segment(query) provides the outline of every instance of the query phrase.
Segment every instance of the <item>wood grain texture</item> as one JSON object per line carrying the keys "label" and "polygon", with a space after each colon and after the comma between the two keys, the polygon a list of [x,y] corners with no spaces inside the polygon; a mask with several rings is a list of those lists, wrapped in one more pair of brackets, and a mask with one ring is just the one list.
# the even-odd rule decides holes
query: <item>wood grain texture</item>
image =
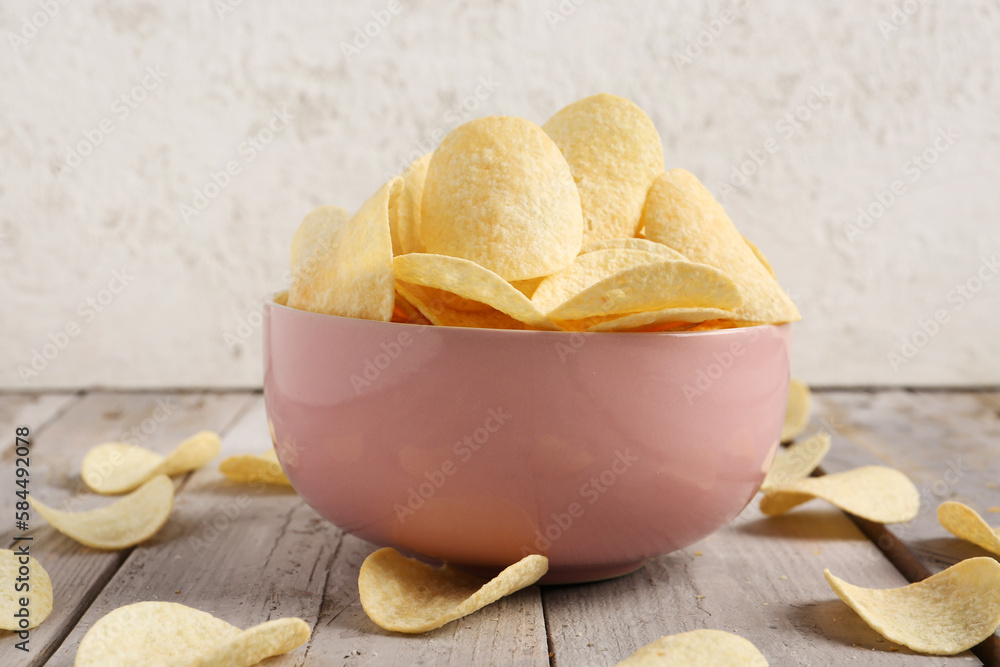
{"label": "wood grain texture", "polygon": [[[111,499],[90,494],[79,478],[80,461],[89,448],[104,441],[119,439],[135,425],[139,424],[144,446],[166,452],[185,437],[200,429],[224,430],[246,405],[249,397],[238,394],[195,394],[175,395],[99,393],[88,395],[76,402],[56,421],[42,431],[32,445],[31,492],[56,508],[77,511],[109,503]],[[53,530],[33,512],[31,553],[51,575],[54,591],[54,608],[48,619],[31,633],[32,651],[25,662],[25,653],[13,649],[14,635],[0,632],[0,665],[41,665],[57,649],[83,613],[131,551],[106,552],[87,548]],[[0,465],[0,477],[6,490],[12,463],[5,460]],[[12,527],[5,522],[0,538],[5,548],[12,543]],[[168,406],[170,415],[156,422],[153,415],[164,413],[163,405]],[[141,425],[148,419],[154,419],[155,429],[147,423],[149,433],[142,432]],[[69,659],[56,660],[53,664],[71,664],[71,653]],[[162,539],[158,533],[151,542]]]}
{"label": "wood grain texture", "polygon": [[983,549],[954,537],[940,525],[936,514],[938,505],[947,500],[956,500],[970,505],[995,525],[1000,525],[1000,514],[995,511],[1000,504],[1000,419],[993,404],[996,395],[961,392],[920,392],[892,390],[875,392],[826,392],[815,396],[813,422],[819,428],[823,421],[833,432],[833,446],[822,466],[827,472],[835,472],[873,463],[893,467],[907,474],[920,490],[921,506],[918,516],[911,522],[888,527],[933,573],[968,557],[988,555]]}
{"label": "wood grain texture", "polygon": [[[824,567],[860,586],[889,587],[904,585],[905,581],[842,513],[831,508],[817,508],[772,518],[761,516],[755,499],[731,525],[687,549],[655,559],[638,572],[621,578],[588,585],[543,588],[542,594],[555,666],[612,665],[641,646],[662,636],[704,627],[736,633],[754,643],[773,665],[940,665],[939,657],[918,655],[879,636],[837,598],[822,576]],[[949,659],[949,664],[980,664],[967,654]]]}
{"label": "wood grain texture", "polygon": [[[527,591],[430,634],[415,637],[384,633],[367,618],[358,600],[357,577],[361,562],[375,547],[343,533],[319,517],[290,489],[231,484],[217,471],[217,463],[195,472],[178,494],[174,513],[167,525],[154,539],[131,552],[54,656],[55,661],[70,661],[83,634],[95,621],[118,606],[142,600],[168,600],[207,611],[243,629],[273,618],[299,616],[315,629],[306,647],[272,660],[272,665],[389,664],[547,664],[544,624],[537,590]],[[271,446],[262,399],[255,396],[253,405],[222,441],[224,453],[261,452]]]}

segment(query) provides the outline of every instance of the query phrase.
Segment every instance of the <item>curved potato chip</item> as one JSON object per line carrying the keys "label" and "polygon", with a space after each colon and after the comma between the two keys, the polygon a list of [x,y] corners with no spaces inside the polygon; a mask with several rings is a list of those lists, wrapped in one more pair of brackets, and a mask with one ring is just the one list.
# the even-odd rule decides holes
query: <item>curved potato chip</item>
{"label": "curved potato chip", "polygon": [[28,496],[32,506],[58,531],[88,547],[109,550],[128,548],[144,541],[160,530],[169,517],[173,507],[174,489],[173,482],[165,475],[158,475],[145,483],[141,487],[107,506],[82,512],[64,512],[48,507],[33,496]]}
{"label": "curved potato chip", "polygon": [[108,613],[91,626],[80,642],[74,662],[74,667],[93,667],[113,665],[142,665],[151,666],[200,665],[218,667],[252,666],[266,657],[290,651],[303,643],[309,637],[309,628],[301,619],[291,618],[272,620],[244,631],[206,612],[177,603],[154,601],[145,601],[122,606]]}
{"label": "curved potato chip", "polygon": [[455,303],[462,298],[447,291],[405,283],[400,281],[397,285],[397,290],[412,304],[434,325],[447,326],[504,329],[527,329],[525,324],[498,310],[488,307],[471,310],[461,303]]}
{"label": "curved potato chip", "polygon": [[335,207],[322,207],[311,212],[302,224],[308,226],[301,239],[298,255],[316,258],[292,267],[292,280],[288,298],[288,307],[307,311],[388,322],[392,316],[395,294],[392,267],[392,240],[389,228],[389,211],[396,208],[396,200],[403,188],[403,178],[395,177],[384,185],[364,203],[357,213],[346,222]]}
{"label": "curved potato chip", "polygon": [[101,444],[93,448],[85,455],[81,467],[82,478],[90,489],[100,494],[119,494],[133,490],[157,475],[163,474],[171,476],[186,473],[199,468],[217,456],[221,448],[221,442],[216,432],[202,431],[184,440],[165,457],[139,446],[115,442]]}
{"label": "curved potato chip", "polygon": [[760,504],[761,511],[768,516],[780,515],[803,503],[816,498],[820,498],[851,514],[880,523],[900,523],[913,519],[919,511],[919,493],[913,483],[900,471],[882,466],[867,466],[839,473],[801,479],[781,484],[766,490]]}
{"label": "curved potato chip", "polygon": [[962,503],[955,501],[945,501],[939,505],[937,512],[938,519],[942,526],[957,537],[977,545],[1000,556],[1000,531],[991,527],[974,509]]}
{"label": "curved potato chip", "polygon": [[641,214],[648,190],[654,181],[665,169],[661,139],[653,123],[642,109],[629,100],[603,93],[582,99],[563,108],[545,123],[542,129],[548,134],[563,153],[579,189],[584,222],[583,237],[585,242],[609,238],[635,236],[641,225]]}
{"label": "curved potato chip", "polygon": [[744,236],[743,238],[754,254],[761,263],[774,278],[775,275],[773,269],[767,259],[757,246]]}
{"label": "curved potato chip", "polygon": [[421,231],[427,252],[458,257],[472,261],[496,273],[506,280],[523,280],[549,274],[569,265],[580,249],[583,223],[579,194],[570,169],[555,143],[536,125],[521,118],[493,116],[475,119],[452,130],[433,154],[426,177],[422,207]]}
{"label": "curved potato chip", "polygon": [[490,581],[454,569],[446,565],[437,570],[415,559],[406,558],[391,548],[383,548],[369,555],[362,565],[359,577],[360,600],[365,611],[376,624],[387,630],[408,633],[420,633],[438,628],[450,622],[468,615],[501,598],[536,583],[548,570],[548,559],[539,555],[530,555],[510,566]]}
{"label": "curved potato chip", "polygon": [[598,282],[635,266],[665,261],[661,255],[633,249],[611,248],[596,250],[580,255],[567,267],[543,279],[533,294],[531,301],[541,312],[546,313]]}
{"label": "curved potato chip", "polygon": [[584,245],[581,250],[580,255],[600,250],[613,249],[639,250],[662,256],[664,259],[687,260],[682,254],[662,244],[642,238],[632,237],[630,238],[612,238],[593,241]]}
{"label": "curved potato chip", "polygon": [[341,207],[329,205],[316,208],[303,219],[293,236],[290,251],[291,274],[294,282],[296,276],[306,277],[330,260],[329,254],[331,249],[324,243],[329,225],[342,226],[348,224],[351,214]]}
{"label": "curved potato chip", "polygon": [[777,487],[786,482],[807,478],[818,466],[830,449],[831,439],[828,433],[818,433],[808,438],[798,442],[786,448],[779,448],[761,486],[763,492]]}
{"label": "curved potato chip", "polygon": [[701,322],[731,315],[731,311],[708,308],[667,308],[662,310],[634,313],[621,315],[597,316],[580,320],[560,321],[556,323],[566,330],[590,332],[607,331],[626,331],[645,330],[653,328],[672,328],[676,325]]}
{"label": "curved potato chip", "polygon": [[1000,625],[1000,563],[989,557],[979,557],[964,560],[919,582],[895,589],[871,589],[851,585],[824,569],[824,575],[834,592],[871,627],[884,637],[918,652],[939,655],[953,655],[973,647],[993,634]]}
{"label": "curved potato chip", "polygon": [[[35,558],[19,554],[7,549],[0,549],[0,584],[3,588],[0,592],[0,630],[16,632],[34,628],[41,624],[53,610],[53,590],[51,580],[47,572]],[[27,598],[28,617],[23,618],[14,616],[22,609],[21,598]],[[15,590],[17,583],[28,584],[28,589],[23,591]],[[19,570],[25,565],[29,572],[26,576]],[[20,626],[21,619],[25,621],[26,625]]]}
{"label": "curved potato chip", "polygon": [[220,462],[219,469],[230,481],[241,483],[260,483],[287,486],[292,486],[281,465],[274,450],[270,449],[259,455],[247,454],[230,456]]}
{"label": "curved potato chip", "polygon": [[623,661],[617,663],[616,667],[659,667],[664,666],[689,667],[730,667],[734,665],[749,667],[767,667],[769,663],[756,647],[749,641],[735,634],[713,629],[701,629],[662,637],[655,641],[642,647]]}
{"label": "curved potato chip", "polygon": [[675,249],[691,261],[703,263],[721,269],[735,281],[744,297],[744,303],[736,309],[734,320],[761,323],[782,323],[802,319],[796,307],[735,227],[723,208],[693,174],[681,169],[674,169],[656,179],[650,189],[643,212],[646,237]]}
{"label": "curved potato chip", "polygon": [[665,260],[631,267],[600,280],[550,310],[547,314],[553,320],[577,320],[591,317],[661,310],[671,308],[712,308],[729,311],[739,306],[742,298],[736,285],[725,273],[708,265],[678,260]]}
{"label": "curved potato chip", "polygon": [[811,392],[806,384],[793,378],[789,382],[788,395],[784,420],[781,437],[782,442],[787,442],[792,440],[803,432],[808,425],[811,409]]}
{"label": "curved potato chip", "polygon": [[487,305],[535,328],[557,330],[557,326],[536,307],[533,302],[497,274],[473,262],[464,259],[442,255],[414,253],[396,257],[393,264],[397,281],[412,285],[428,287],[449,292],[463,298]]}
{"label": "curved potato chip", "polygon": [[398,255],[425,251],[421,233],[421,204],[426,176],[432,153],[428,153],[413,162],[401,175],[403,182],[403,188],[395,202],[395,208],[390,211],[390,229],[394,255]]}
{"label": "curved potato chip", "polygon": [[267,658],[292,651],[306,642],[310,635],[310,629],[307,623],[299,618],[283,618],[268,621],[241,632],[217,644],[210,650],[188,663],[183,663],[188,667],[252,667]]}

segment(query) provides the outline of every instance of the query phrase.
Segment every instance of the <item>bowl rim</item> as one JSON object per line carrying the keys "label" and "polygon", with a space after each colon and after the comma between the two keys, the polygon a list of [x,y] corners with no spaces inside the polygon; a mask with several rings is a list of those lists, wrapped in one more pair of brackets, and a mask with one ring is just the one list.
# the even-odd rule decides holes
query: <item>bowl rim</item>
{"label": "bowl rim", "polygon": [[392,327],[414,327],[438,331],[449,330],[467,332],[483,332],[468,335],[530,335],[539,334],[564,337],[597,335],[606,336],[652,336],[687,337],[722,336],[728,335],[737,336],[756,329],[791,327],[795,322],[786,322],[778,324],[766,323],[741,326],[724,329],[697,331],[605,331],[598,332],[572,331],[554,331],[534,329],[501,329],[474,327],[464,327],[449,325],[422,324],[373,320],[300,310],[277,302],[276,298],[282,294],[287,294],[288,288],[269,292],[263,300],[264,308],[278,308],[312,317],[355,322],[361,322]]}

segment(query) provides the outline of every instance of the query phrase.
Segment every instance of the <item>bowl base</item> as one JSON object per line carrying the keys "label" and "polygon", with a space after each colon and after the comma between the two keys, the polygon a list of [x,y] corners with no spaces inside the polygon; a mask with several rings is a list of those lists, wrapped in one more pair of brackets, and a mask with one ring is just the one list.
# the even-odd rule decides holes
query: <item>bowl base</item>
{"label": "bowl base", "polygon": [[[634,572],[642,568],[647,561],[641,561],[608,565],[555,567],[550,569],[537,584],[541,585],[554,585],[590,583],[620,577]],[[495,569],[488,569],[456,565],[461,569],[470,573],[487,578],[495,577],[499,572]]]}

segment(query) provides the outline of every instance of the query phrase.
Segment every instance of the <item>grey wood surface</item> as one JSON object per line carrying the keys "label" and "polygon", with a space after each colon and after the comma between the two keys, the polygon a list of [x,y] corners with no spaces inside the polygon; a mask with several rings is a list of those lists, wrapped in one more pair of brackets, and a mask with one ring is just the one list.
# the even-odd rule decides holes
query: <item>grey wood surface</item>
{"label": "grey wood surface", "polygon": [[[142,445],[163,452],[168,451],[185,437],[201,429],[224,430],[250,400],[243,394],[205,394],[167,395],[94,393],[76,401],[55,421],[44,427],[32,425],[31,492],[40,499],[56,508],[77,511],[107,504],[114,499],[93,494],[83,485],[79,475],[81,459],[89,448],[102,442],[119,439],[134,426],[168,410],[170,414],[146,434]],[[30,632],[32,652],[27,656],[13,647],[15,636],[0,632],[0,665],[41,665],[48,659],[132,551],[146,549],[146,544],[130,550],[108,552],[87,548],[53,530],[37,513],[32,513],[31,552],[51,576],[54,590],[54,608],[47,620]],[[5,497],[13,492],[13,462],[5,456],[0,465],[0,478]],[[5,513],[0,528],[0,543],[7,548],[13,543],[13,514]],[[68,659],[54,660],[52,664],[72,664],[72,652]]]}
{"label": "grey wood surface", "polygon": [[[845,514],[817,500],[777,519],[760,516],[756,498],[736,521],[698,544],[654,560],[632,575],[593,584],[529,589],[431,633],[412,637],[382,631],[365,616],[357,596],[357,568],[374,547],[325,523],[289,489],[240,486],[227,481],[217,472],[217,461],[177,482],[176,508],[166,526],[152,540],[128,551],[107,553],[88,549],[52,531],[38,516],[33,519],[34,554],[52,575],[56,599],[54,614],[33,632],[30,659],[12,649],[13,635],[0,632],[0,665],[71,664],[81,637],[96,620],[118,606],[141,600],[170,600],[203,609],[243,628],[277,617],[300,616],[314,628],[308,644],[294,652],[266,662],[272,665],[385,665],[436,664],[613,665],[640,646],[663,635],[704,627],[736,632],[755,643],[774,665],[948,665],[981,664],[971,653],[947,658],[918,655],[882,639],[835,597],[822,576],[824,566],[852,583],[876,587],[904,586],[906,580]],[[909,473],[928,499],[917,521],[896,528],[902,540],[935,569],[983,550],[963,546],[935,523],[936,496],[960,499],[995,517],[985,509],[999,504],[1000,395],[969,392],[836,392],[817,394],[811,430],[827,428],[835,442],[826,466],[831,471],[878,461]],[[28,421],[33,433],[32,490],[44,501],[77,510],[110,502],[80,489],[79,462],[90,446],[120,437],[145,423],[168,398],[172,415],[143,437],[142,445],[164,452],[198,429],[223,432],[223,454],[263,451],[271,446],[261,397],[257,394],[207,394],[95,393],[86,395],[0,396],[0,423],[4,452],[0,470],[4,490],[12,476],[12,424]],[[951,458],[962,475],[951,484],[945,476]],[[0,539],[10,545],[11,521],[0,522]]]}

